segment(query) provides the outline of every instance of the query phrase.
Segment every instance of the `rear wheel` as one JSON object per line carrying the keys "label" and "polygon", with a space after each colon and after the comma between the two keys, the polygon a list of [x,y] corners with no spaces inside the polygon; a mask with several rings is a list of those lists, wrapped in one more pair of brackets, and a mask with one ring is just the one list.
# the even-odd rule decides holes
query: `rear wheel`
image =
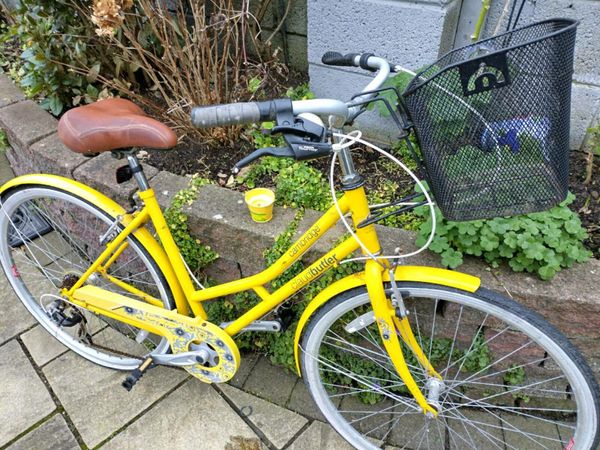
{"label": "rear wheel", "polygon": [[[2,198],[0,214],[0,263],[13,289],[28,310],[48,332],[69,348],[86,358],[103,366],[124,370],[131,370],[139,365],[142,358],[149,353],[163,353],[169,350],[169,343],[160,337],[72,305],[58,297],[61,287],[78,279],[105,248],[99,240],[116,220],[110,213],[66,191],[44,186],[24,186],[11,191]],[[125,282],[161,300],[165,308],[173,309],[174,303],[171,291],[160,269],[150,254],[135,237],[129,236],[125,249],[108,269],[108,274],[120,281]],[[86,282],[139,300],[99,273],[95,273]]]}
{"label": "rear wheel", "polygon": [[443,379],[441,384],[427,374],[409,349],[402,344],[405,357],[412,374],[423,393],[439,412],[439,418],[426,418],[393,367],[382,345],[366,289],[360,288],[343,293],[323,306],[310,322],[302,341],[301,358],[303,376],[316,403],[326,418],[345,439],[358,448],[378,448],[387,445],[415,449],[563,449],[567,448],[596,449],[599,442],[600,392],[594,376],[579,353],[566,338],[540,316],[517,303],[494,292],[481,288],[474,294],[437,285],[414,283],[399,283],[399,288],[407,308],[412,329],[426,355]]}

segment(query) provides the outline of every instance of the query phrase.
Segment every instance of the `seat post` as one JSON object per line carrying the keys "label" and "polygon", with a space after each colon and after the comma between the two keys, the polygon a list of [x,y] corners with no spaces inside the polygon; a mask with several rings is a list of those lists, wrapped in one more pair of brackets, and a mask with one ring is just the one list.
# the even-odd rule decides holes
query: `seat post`
{"label": "seat post", "polygon": [[127,159],[132,173],[138,185],[140,191],[145,191],[149,189],[149,184],[144,172],[143,171],[143,166],[140,164],[134,151],[126,153]]}

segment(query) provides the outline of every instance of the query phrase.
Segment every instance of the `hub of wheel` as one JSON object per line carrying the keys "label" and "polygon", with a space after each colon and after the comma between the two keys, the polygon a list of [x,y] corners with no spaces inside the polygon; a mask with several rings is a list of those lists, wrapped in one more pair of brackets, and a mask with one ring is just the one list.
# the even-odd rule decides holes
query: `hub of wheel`
{"label": "hub of wheel", "polygon": [[425,385],[427,392],[427,403],[438,411],[438,415],[442,409],[439,400],[441,394],[445,389],[446,387],[443,381],[438,378],[434,377],[430,377],[427,381]]}

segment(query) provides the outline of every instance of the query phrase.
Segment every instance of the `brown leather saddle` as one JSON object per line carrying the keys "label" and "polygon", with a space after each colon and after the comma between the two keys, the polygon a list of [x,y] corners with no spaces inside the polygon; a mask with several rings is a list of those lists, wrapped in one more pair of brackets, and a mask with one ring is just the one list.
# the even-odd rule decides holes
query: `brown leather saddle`
{"label": "brown leather saddle", "polygon": [[176,145],[177,141],[176,134],[166,125],[149,117],[136,105],[128,100],[117,98],[111,98],[71,109],[63,115],[59,122],[58,133],[60,140],[72,151],[80,153],[96,153],[134,147],[145,147],[161,149],[167,149]]}

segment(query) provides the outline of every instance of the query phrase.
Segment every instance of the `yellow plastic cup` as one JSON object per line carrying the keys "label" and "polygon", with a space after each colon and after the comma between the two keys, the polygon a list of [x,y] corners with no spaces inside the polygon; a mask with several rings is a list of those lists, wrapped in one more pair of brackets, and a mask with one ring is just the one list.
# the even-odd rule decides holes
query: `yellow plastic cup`
{"label": "yellow plastic cup", "polygon": [[245,200],[253,220],[260,223],[267,222],[272,219],[275,196],[274,192],[265,188],[255,188],[245,193]]}

